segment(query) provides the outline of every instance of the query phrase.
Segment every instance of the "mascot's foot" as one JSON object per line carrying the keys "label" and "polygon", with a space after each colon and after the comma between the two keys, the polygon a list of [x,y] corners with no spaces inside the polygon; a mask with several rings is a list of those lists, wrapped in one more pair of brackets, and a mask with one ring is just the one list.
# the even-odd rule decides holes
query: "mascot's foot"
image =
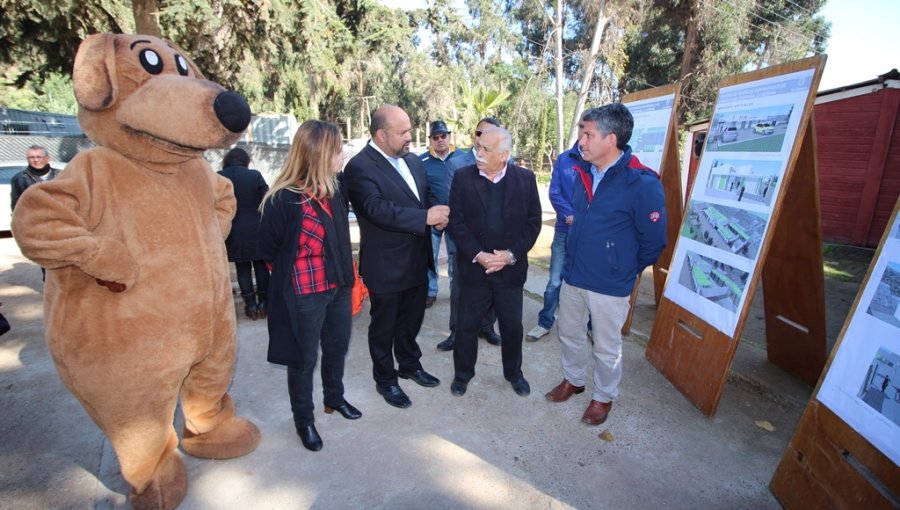
{"label": "mascot's foot", "polygon": [[180,456],[174,451],[160,466],[150,484],[139,494],[132,490],[129,497],[130,506],[134,510],[170,510],[176,508],[183,499],[187,490],[187,482],[185,466]]}
{"label": "mascot's foot", "polygon": [[234,416],[214,429],[203,434],[194,434],[185,427],[181,444],[183,451],[195,457],[214,459],[225,459],[243,456],[256,449],[261,439],[261,434],[258,428],[251,422],[239,417]]}

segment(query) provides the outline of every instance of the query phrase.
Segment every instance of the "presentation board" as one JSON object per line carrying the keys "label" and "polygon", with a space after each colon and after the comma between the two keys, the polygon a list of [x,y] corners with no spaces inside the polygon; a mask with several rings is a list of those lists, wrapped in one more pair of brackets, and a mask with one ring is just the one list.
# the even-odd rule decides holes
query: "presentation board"
{"label": "presentation board", "polygon": [[816,69],[812,68],[724,87],[720,90],[694,186],[691,193],[672,265],[672,278],[663,295],[730,337],[734,335],[739,317],[748,297],[747,287],[761,268],[761,246],[772,224],[772,214],[778,194],[782,191],[785,172],[800,127],[805,104],[810,95]]}
{"label": "presentation board", "polygon": [[870,277],[852,314],[817,396],[820,401],[896,464],[900,466],[900,222],[895,217],[882,244],[880,254],[870,270]]}
{"label": "presentation board", "polygon": [[764,276],[768,359],[813,385],[824,362],[824,294],[814,129],[812,107],[825,59],[823,55],[726,78],[721,85],[709,131],[678,234],[670,269],[647,351],[647,358],[704,413],[712,415],[717,407],[759,279]]}
{"label": "presentation board", "polygon": [[878,250],[830,357],[828,364],[773,477],[770,488],[785,508],[900,508],[900,366],[900,200],[898,200]]}
{"label": "presentation board", "polygon": [[[646,166],[653,169],[659,174],[666,196],[667,232],[668,244],[653,267],[655,303],[659,303],[673,253],[674,243],[682,217],[683,210],[681,196],[680,161],[678,153],[678,140],[676,126],[676,115],[681,85],[677,83],[625,95],[621,101],[629,110],[634,118],[634,127],[630,143],[632,153]],[[640,275],[631,296],[629,313],[622,330],[623,335],[629,334],[640,280]]]}

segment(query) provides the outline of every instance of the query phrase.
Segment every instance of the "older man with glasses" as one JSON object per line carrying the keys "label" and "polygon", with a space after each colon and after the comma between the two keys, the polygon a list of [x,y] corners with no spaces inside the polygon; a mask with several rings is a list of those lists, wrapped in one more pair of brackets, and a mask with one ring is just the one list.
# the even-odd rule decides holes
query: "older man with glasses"
{"label": "older man with glasses", "polygon": [[28,166],[20,172],[13,176],[11,183],[11,206],[14,211],[20,195],[29,187],[35,184],[56,178],[59,170],[53,168],[49,165],[50,159],[48,151],[45,147],[34,145],[28,148],[26,153],[27,155]]}
{"label": "older man with glasses", "polygon": [[[451,161],[463,155],[465,151],[457,150],[452,143],[452,134],[443,120],[437,120],[431,123],[429,131],[429,150],[418,156],[425,167],[428,178],[428,185],[430,190],[437,198],[440,204],[446,205],[449,199],[450,179],[448,167]],[[433,250],[434,264],[434,269],[429,269],[428,276],[428,292],[425,302],[425,307],[429,308],[435,303],[439,289],[438,264],[440,245],[445,230],[432,229],[431,237]]]}

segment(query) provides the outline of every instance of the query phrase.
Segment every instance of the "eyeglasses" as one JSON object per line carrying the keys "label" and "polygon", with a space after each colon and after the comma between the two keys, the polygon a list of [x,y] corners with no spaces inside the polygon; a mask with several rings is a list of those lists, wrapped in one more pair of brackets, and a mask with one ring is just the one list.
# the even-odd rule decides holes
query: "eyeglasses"
{"label": "eyeglasses", "polygon": [[436,134],[430,136],[430,139],[435,141],[440,140],[446,139],[449,135],[447,134]]}

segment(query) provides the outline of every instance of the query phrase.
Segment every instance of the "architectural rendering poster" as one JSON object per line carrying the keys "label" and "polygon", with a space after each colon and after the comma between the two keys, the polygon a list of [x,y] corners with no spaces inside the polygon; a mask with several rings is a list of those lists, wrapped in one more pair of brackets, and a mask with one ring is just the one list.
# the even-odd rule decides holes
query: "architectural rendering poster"
{"label": "architectural rendering poster", "polygon": [[670,94],[632,102],[624,103],[634,117],[634,129],[629,144],[632,149],[632,153],[645,165],[661,174],[661,163],[664,150],[666,146],[675,95]]}
{"label": "architectural rendering poster", "polygon": [[850,322],[816,398],[895,463],[900,466],[900,236],[900,216],[896,216],[891,231],[874,266],[856,309],[852,311]]}
{"label": "architectural rendering poster", "polygon": [[749,284],[758,270],[761,246],[771,225],[770,219],[784,180],[785,170],[793,149],[804,107],[809,96],[815,68],[721,88],[710,126],[704,153],[700,162],[671,266],[671,274],[677,277],[667,279],[664,296],[729,336],[733,336],[746,299]]}

